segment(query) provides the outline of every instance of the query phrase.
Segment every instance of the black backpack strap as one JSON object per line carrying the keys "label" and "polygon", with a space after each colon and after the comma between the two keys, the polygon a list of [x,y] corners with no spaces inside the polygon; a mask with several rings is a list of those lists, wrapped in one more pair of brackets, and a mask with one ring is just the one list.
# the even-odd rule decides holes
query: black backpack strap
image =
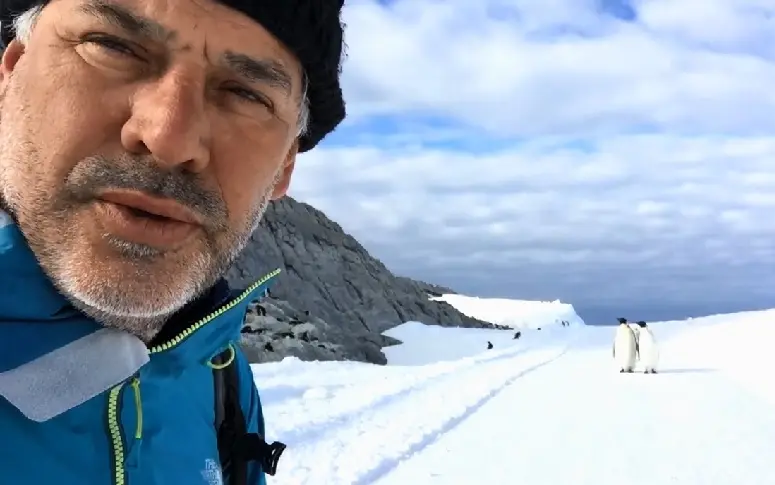
{"label": "black backpack strap", "polygon": [[[249,461],[257,461],[265,473],[271,476],[275,475],[279,459],[286,447],[284,443],[275,442],[268,445],[260,434],[248,433],[246,422],[239,398],[239,376],[232,349],[230,348],[212,360],[214,377],[215,405],[215,423],[217,435],[219,455],[223,474],[229,478],[228,485],[247,485],[247,470]],[[220,367],[231,360],[228,366]]]}
{"label": "black backpack strap", "polygon": [[229,485],[246,485],[246,474],[241,470],[242,466],[236,463],[235,458],[234,447],[240,426],[244,429],[245,425],[241,410],[235,415],[234,403],[239,407],[238,389],[234,389],[234,379],[229,374],[236,374],[233,362],[224,367],[222,366],[234,358],[231,349],[228,349],[211,360],[213,368],[215,406],[215,427],[217,435],[217,442],[220,462],[223,475],[229,477]]}

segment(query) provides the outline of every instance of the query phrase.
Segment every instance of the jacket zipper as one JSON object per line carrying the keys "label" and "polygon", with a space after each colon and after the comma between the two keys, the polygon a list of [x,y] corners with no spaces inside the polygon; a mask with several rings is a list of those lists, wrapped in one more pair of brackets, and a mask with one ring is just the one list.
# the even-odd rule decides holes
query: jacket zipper
{"label": "jacket zipper", "polygon": [[[134,376],[110,389],[108,396],[107,412],[108,430],[112,445],[113,485],[127,485],[125,465],[125,447],[120,418],[121,406],[123,391],[127,383],[136,381],[138,377]],[[282,270],[276,269],[251,285],[235,299],[201,319],[169,341],[149,349],[149,354],[156,354],[176,347],[198,330],[241,302],[254,290],[279,274]],[[136,431],[136,436],[141,433],[141,420]],[[136,388],[136,399],[140,399],[138,392]],[[140,414],[137,419],[142,419]]]}
{"label": "jacket zipper", "polygon": [[125,485],[124,454],[124,446],[120,423],[121,400],[122,392],[125,382],[117,385],[109,391],[107,408],[108,428],[110,439],[112,443],[113,481],[114,485]]}
{"label": "jacket zipper", "polygon": [[263,277],[251,285],[238,297],[195,323],[172,339],[162,344],[153,347],[149,350],[150,354],[159,353],[173,348],[177,346],[199,329],[235,306],[241,302],[254,290],[279,274],[281,270],[277,269]]}

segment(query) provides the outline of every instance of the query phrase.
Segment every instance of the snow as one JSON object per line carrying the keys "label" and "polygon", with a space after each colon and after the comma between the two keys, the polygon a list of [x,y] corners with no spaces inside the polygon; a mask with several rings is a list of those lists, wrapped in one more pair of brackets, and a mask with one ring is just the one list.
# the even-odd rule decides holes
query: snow
{"label": "snow", "polygon": [[439,297],[429,297],[435,301],[445,301],[465,315],[485,321],[518,329],[539,328],[560,324],[562,320],[568,321],[571,325],[585,324],[583,320],[578,316],[571,304],[563,303],[558,300],[552,302],[474,297],[456,294],[445,294]]}
{"label": "snow", "polygon": [[482,354],[486,349],[488,341],[492,342],[496,351],[504,346],[511,346],[515,332],[514,330],[499,330],[459,328],[452,329],[445,327],[427,325],[417,322],[409,322],[384,332],[385,335],[396,338],[404,343],[382,349],[390,365],[423,365],[441,362],[473,358]]}
{"label": "snow", "polygon": [[[522,339],[512,340],[513,331],[427,327],[412,321],[388,333],[405,338],[404,345],[384,349],[388,352],[405,348],[387,367],[351,362],[302,362],[297,359],[253,366],[267,421],[267,437],[288,443],[276,477],[268,477],[269,485],[455,485],[459,484],[528,485],[714,485],[775,483],[770,451],[775,445],[775,386],[767,370],[775,363],[775,356],[768,351],[775,336],[775,311],[745,313],[649,324],[660,346],[661,361],[658,375],[619,374],[610,355],[615,327],[573,326],[523,332]],[[495,344],[493,350],[486,350],[487,339]]]}

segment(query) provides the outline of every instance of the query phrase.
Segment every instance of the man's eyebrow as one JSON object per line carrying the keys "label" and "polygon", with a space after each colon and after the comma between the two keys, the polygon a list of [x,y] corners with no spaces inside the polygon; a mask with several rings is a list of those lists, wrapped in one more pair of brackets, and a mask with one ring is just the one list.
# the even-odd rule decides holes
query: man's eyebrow
{"label": "man's eyebrow", "polygon": [[278,61],[267,59],[258,59],[242,54],[227,51],[223,57],[223,64],[228,68],[234,71],[239,75],[251,82],[265,84],[282,89],[289,97],[292,92],[292,80],[291,76],[283,65]]}
{"label": "man's eyebrow", "polygon": [[107,0],[89,0],[79,5],[79,10],[88,15],[93,16],[112,24],[122,29],[135,36],[144,37],[163,43],[167,42],[175,36],[175,32],[168,29],[159,23],[136,14],[122,6],[118,5]]}
{"label": "man's eyebrow", "polygon": [[[145,18],[109,0],[88,0],[79,6],[81,12],[97,17],[122,29],[133,35],[149,38],[160,43],[165,43],[175,37],[176,33],[157,22],[151,19]],[[275,60],[267,59],[257,59],[244,54],[228,51],[223,55],[222,62],[225,67],[233,71],[250,82],[265,84],[282,89],[289,97],[292,92],[292,78],[283,64]]]}

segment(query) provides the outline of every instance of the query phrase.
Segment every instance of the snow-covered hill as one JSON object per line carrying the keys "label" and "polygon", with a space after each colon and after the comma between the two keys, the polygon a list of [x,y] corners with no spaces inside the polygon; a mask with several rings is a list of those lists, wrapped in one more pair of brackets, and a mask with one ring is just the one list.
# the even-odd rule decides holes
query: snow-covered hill
{"label": "snow-covered hill", "polygon": [[[771,452],[775,444],[775,389],[769,370],[775,363],[775,354],[768,352],[775,337],[775,310],[651,324],[663,354],[659,375],[619,374],[610,356],[614,328],[576,325],[543,331],[530,330],[519,340],[504,338],[513,332],[483,330],[473,338],[470,329],[436,328],[431,335],[416,324],[401,326],[403,338],[431,339],[404,343],[422,354],[407,365],[378,366],[351,362],[306,363],[293,359],[253,367],[265,408],[268,438],[282,440],[289,445],[271,485],[456,485],[460,484],[525,485],[714,485],[775,483]],[[495,348],[487,350],[480,340],[491,340]]]}
{"label": "snow-covered hill", "polygon": [[559,325],[563,320],[573,325],[583,325],[584,321],[578,316],[572,304],[563,303],[558,300],[550,302],[542,301],[532,301],[509,299],[472,297],[458,294],[445,294],[439,297],[430,297],[431,300],[447,302],[460,312],[470,317],[497,324],[504,325],[517,329],[536,328],[542,328],[554,325]]}
{"label": "snow-covered hill", "polygon": [[460,312],[470,317],[514,328],[506,331],[471,328],[458,328],[452,331],[445,327],[427,325],[417,322],[408,322],[382,333],[399,340],[404,344],[382,349],[390,365],[420,365],[469,357],[481,353],[490,341],[496,350],[512,345],[517,329],[520,334],[520,339],[526,339],[535,344],[538,339],[545,339],[559,330],[568,330],[560,323],[564,321],[570,326],[584,325],[584,321],[576,314],[572,305],[559,302],[530,301],[474,297],[456,294],[447,294],[430,299],[447,302]]}

